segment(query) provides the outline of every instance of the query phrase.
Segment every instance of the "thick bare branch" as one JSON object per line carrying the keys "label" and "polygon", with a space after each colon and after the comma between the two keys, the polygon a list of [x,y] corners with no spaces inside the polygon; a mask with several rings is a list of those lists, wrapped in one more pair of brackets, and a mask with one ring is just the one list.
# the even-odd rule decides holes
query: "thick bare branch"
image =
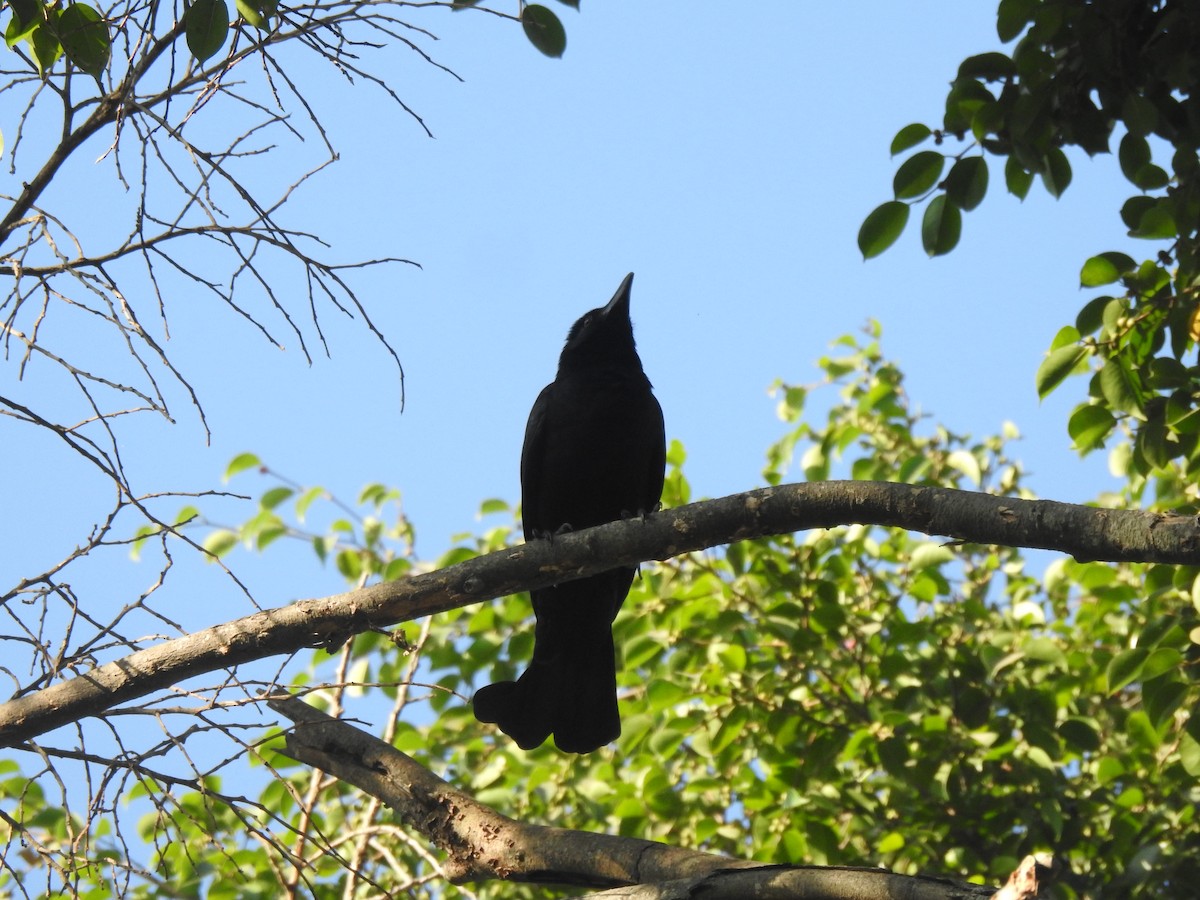
{"label": "thick bare branch", "polygon": [[511,881],[605,887],[645,884],[648,893],[607,892],[602,896],[811,898],[818,900],[883,900],[902,896],[914,900],[966,900],[990,897],[996,889],[928,877],[899,875],[879,868],[777,866],[685,849],[652,841],[524,823],[505,816],[460,791],[384,741],[285,694],[268,699],[269,706],[296,723],[286,738],[286,754],[350,783],[387,804],[403,822],[451,857],[442,867],[454,882],[500,879]]}
{"label": "thick bare branch", "polygon": [[83,717],[99,715],[116,705],[196,675],[308,647],[336,647],[355,634],[517,592],[582,577],[617,566],[670,557],[731,542],[808,529],[849,524],[881,525],[946,536],[956,541],[1058,550],[1082,559],[1200,564],[1200,522],[1196,517],[1094,508],[1050,501],[1030,501],[971,492],[879,482],[832,482],[770,487],[661,512],[645,518],[616,523],[500,551],[412,578],[268,610],[136,652],[79,676],[0,705],[0,746],[11,746]]}

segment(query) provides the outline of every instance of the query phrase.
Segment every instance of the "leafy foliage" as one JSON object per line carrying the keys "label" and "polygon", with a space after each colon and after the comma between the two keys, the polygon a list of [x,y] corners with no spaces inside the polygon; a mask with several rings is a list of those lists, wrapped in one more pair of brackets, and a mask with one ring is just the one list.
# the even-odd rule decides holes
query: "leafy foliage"
{"label": "leafy foliage", "polygon": [[[1091,372],[1087,401],[1074,410],[1067,429],[1084,455],[1124,433],[1135,437],[1126,465],[1143,483],[1177,459],[1190,474],[1200,467],[1200,369],[1194,356],[1200,323],[1196,284],[1200,276],[1200,99],[1200,13],[1194,3],[1089,3],[1082,0],[1001,0],[996,31],[1003,42],[1015,42],[1010,53],[988,52],[964,60],[950,88],[940,129],[914,123],[899,130],[891,145],[893,156],[932,141],[939,148],[953,140],[964,146],[954,155],[940,149],[920,149],[900,164],[895,179],[895,197],[867,216],[858,243],[866,258],[880,254],[898,238],[907,219],[896,209],[897,203],[929,203],[922,221],[922,245],[931,256],[950,252],[960,239],[961,215],[979,205],[988,189],[987,157],[1005,157],[1005,185],[1009,192],[1024,199],[1037,175],[1050,195],[1058,197],[1071,185],[1072,167],[1064,148],[1078,147],[1091,156],[1116,150],[1120,171],[1138,191],[1119,210],[1129,237],[1159,242],[1162,248],[1141,262],[1125,252],[1100,252],[1082,264],[1081,285],[1108,290],[1081,308],[1068,346],[1060,333],[1036,376],[1037,390],[1044,396],[1072,374]],[[1185,487],[1176,499],[1195,509],[1196,488]]]}
{"label": "leafy foliage", "polygon": [[[77,1],[64,5],[44,0],[10,0],[5,5],[11,14],[4,33],[9,49],[24,43],[43,76],[62,58],[84,73],[99,78],[110,62],[112,43],[108,19],[92,6]],[[239,20],[232,20],[227,0],[194,0],[185,3],[183,15],[184,33],[188,50],[195,61],[202,64],[217,54],[228,42],[231,27],[244,23],[260,31],[271,32],[278,5],[277,0],[234,0]],[[523,3],[519,18],[524,32],[535,48],[549,57],[562,57],[566,46],[566,31],[561,21],[553,11],[543,5]],[[452,9],[464,9],[479,5],[483,0],[453,0]],[[579,9],[579,0],[560,0],[564,5]]]}
{"label": "leafy foliage", "polygon": [[[573,758],[546,746],[527,753],[472,716],[467,702],[476,685],[518,672],[531,650],[530,610],[524,594],[457,611],[386,634],[362,634],[331,657],[319,651],[291,684],[328,709],[380,723],[382,736],[503,812],[518,818],[647,838],[777,862],[884,865],[902,872],[930,871],[996,881],[1029,851],[1050,850],[1070,865],[1065,897],[1182,897],[1195,883],[1200,835],[1200,722],[1190,713],[1200,702],[1200,571],[1167,566],[1123,566],[1058,559],[1038,578],[1019,549],[947,544],[898,531],[854,526],[747,542],[646,566],[616,624],[624,732],[615,749]],[[145,878],[186,895],[275,896],[286,883],[304,882],[314,897],[344,896],[369,882],[420,896],[454,896],[430,853],[404,836],[379,805],[288,762],[271,736],[247,751],[263,773],[255,800],[230,796],[215,777],[190,791],[141,780],[133,794],[160,799],[144,826],[156,847]],[[1017,432],[978,440],[924,424],[908,405],[902,372],[879,353],[877,327],[866,341],[844,337],[821,363],[825,387],[777,386],[778,410],[787,430],[766,454],[765,482],[850,475],[1028,496],[1006,444]],[[397,510],[399,495],[378,484],[365,489],[355,507],[277,477],[250,453],[230,462],[231,478],[257,470],[271,480],[252,519],[228,532],[227,553],[238,542],[274,553],[280,539],[305,541],[354,585],[425,567],[411,556],[412,528]],[[1,786],[28,845],[40,848],[30,867],[68,858],[83,823],[68,824],[31,782],[10,767]],[[490,525],[431,564],[442,566],[508,545],[517,533],[509,505],[493,499],[482,506]],[[683,446],[670,447],[667,505],[690,501]],[[124,851],[95,819],[89,844],[127,866]],[[74,876],[101,897],[115,892],[103,870],[93,867]],[[812,421],[809,401],[830,390],[839,392],[823,425]],[[475,896],[532,896],[532,888],[472,886]],[[318,533],[303,524],[321,515],[329,524]],[[0,874],[0,891],[11,887],[12,869]]]}

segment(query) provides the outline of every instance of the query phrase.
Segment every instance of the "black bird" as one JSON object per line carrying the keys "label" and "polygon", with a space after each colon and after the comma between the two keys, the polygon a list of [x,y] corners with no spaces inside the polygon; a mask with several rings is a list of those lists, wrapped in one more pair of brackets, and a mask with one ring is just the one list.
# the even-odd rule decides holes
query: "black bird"
{"label": "black bird", "polygon": [[[659,503],[664,479],[665,439],[663,416],[635,348],[629,312],[632,273],[625,278],[608,305],[586,313],[572,326],[561,354],[555,380],[541,391],[529,415],[521,460],[523,522],[525,539],[550,538],[564,530],[577,530],[653,511]],[[636,568],[624,567],[530,592],[536,618],[534,658],[519,680],[494,683],[479,690],[473,699],[474,713],[481,722],[495,723],[524,750],[539,746],[553,733],[556,746],[562,751],[586,754],[620,735],[612,623],[630,588]]]}

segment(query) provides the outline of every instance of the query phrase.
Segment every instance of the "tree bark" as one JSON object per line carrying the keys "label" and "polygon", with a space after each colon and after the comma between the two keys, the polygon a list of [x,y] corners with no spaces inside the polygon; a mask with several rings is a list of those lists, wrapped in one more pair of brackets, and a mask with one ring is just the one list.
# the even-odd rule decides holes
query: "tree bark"
{"label": "tree bark", "polygon": [[880,482],[833,481],[770,487],[711,500],[503,550],[411,578],[267,610],[141,650],[77,676],[0,704],[0,747],[10,747],[83,717],[100,715],[116,705],[201,674],[310,647],[336,648],[354,635],[517,592],[588,576],[614,567],[667,558],[731,542],[808,529],[853,524],[899,527],[967,542],[1056,550],[1083,560],[1130,561],[1200,565],[1200,521],[1197,517],[1088,507],[1049,501],[1032,501],[949,489]]}
{"label": "tree bark", "polygon": [[[392,808],[399,819],[449,855],[443,867],[455,883],[494,879],[615,889],[594,896],[618,898],[765,898],[783,900],[981,900],[995,895],[996,888],[925,876],[903,876],[880,868],[781,866],[699,852],[645,840],[522,823],[500,814],[444,781],[400,751],[344,721],[334,719],[285,693],[269,697],[267,705],[296,723],[286,737],[286,753],[294,759],[323,770],[377,798]],[[1036,896],[1036,892],[1013,894],[1006,900],[1023,900]]]}

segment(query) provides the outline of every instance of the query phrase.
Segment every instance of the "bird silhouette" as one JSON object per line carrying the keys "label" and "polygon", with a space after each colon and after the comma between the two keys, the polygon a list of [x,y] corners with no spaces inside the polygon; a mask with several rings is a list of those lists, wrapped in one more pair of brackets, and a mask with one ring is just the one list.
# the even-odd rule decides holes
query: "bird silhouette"
{"label": "bird silhouette", "polygon": [[[521,459],[522,514],[525,540],[547,538],[566,530],[577,530],[653,511],[659,503],[664,479],[665,439],[663,416],[636,351],[630,317],[631,272],[606,306],[589,311],[573,324],[560,357],[556,377],[537,397],[528,420]],[[496,725],[525,750],[539,746],[553,733],[555,745],[564,752],[587,753],[620,736],[612,623],[630,588],[636,568],[622,567],[530,592],[536,618],[534,654],[528,667],[517,681],[501,681],[480,689],[472,700],[476,718]]]}

